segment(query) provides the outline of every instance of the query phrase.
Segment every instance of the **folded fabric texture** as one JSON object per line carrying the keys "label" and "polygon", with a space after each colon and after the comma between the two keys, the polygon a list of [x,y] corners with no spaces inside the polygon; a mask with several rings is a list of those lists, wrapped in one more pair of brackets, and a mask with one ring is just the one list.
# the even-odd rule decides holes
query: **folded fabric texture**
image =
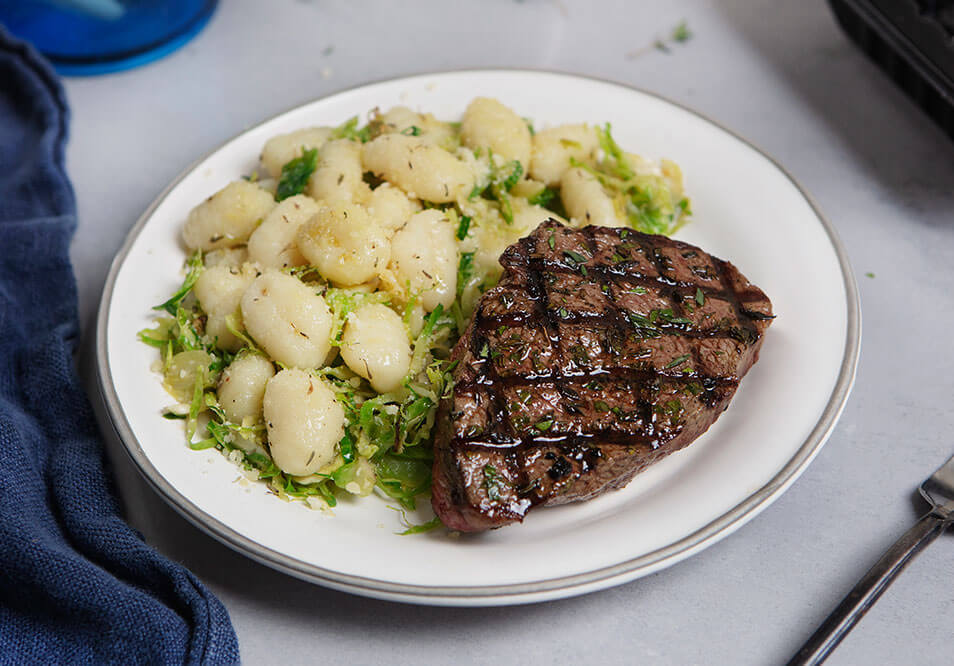
{"label": "folded fabric texture", "polygon": [[72,356],[78,337],[77,292],[67,250],[76,224],[75,202],[63,162],[69,116],[64,91],[49,67],[32,48],[13,38],[0,27],[0,663],[232,663],[238,661],[237,641],[225,607],[188,570],[157,553],[122,519],[90,408],[75,371]]}

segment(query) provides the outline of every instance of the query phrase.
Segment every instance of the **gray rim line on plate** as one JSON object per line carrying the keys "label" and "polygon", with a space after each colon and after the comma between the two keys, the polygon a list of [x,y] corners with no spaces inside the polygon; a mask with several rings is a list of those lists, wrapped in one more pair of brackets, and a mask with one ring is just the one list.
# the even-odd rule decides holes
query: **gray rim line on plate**
{"label": "gray rim line on plate", "polygon": [[[189,165],[158,196],[136,222],[110,266],[97,317],[96,345],[98,382],[110,421],[124,448],[141,473],[171,506],[199,529],[257,561],[303,579],[345,591],[377,597],[384,596],[418,603],[499,599],[505,603],[531,602],[549,592],[584,587],[576,595],[612,585],[615,579],[626,582],[681,561],[712,542],[732,533],[764,509],[799,476],[827,439],[843,409],[854,382],[860,349],[861,322],[859,294],[846,252],[834,228],[794,177],[777,161],[748,140],[697,111],[652,92],[609,79],[550,70],[496,68],[439,71],[363,83],[293,107],[271,117],[230,138]],[[171,192],[197,166],[226,145],[265,124],[300,107],[382,83],[396,83],[452,74],[485,74],[520,73],[568,77],[616,86],[651,97],[688,112],[746,145],[783,174],[807,202],[824,229],[835,252],[844,281],[847,305],[845,350],[837,380],[819,420],[795,455],[769,482],[720,517],[670,545],[614,565],[584,573],[523,583],[488,586],[431,586],[397,583],[336,572],[302,561],[256,543],[212,517],[175,489],[155,468],[144,453],[119,405],[107,354],[107,315],[118,271],[148,219]]]}

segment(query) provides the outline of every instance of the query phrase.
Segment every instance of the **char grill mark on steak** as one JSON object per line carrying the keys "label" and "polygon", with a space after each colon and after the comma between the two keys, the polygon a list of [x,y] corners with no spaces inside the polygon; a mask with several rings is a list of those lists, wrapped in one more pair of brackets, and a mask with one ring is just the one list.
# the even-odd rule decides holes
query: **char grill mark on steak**
{"label": "char grill mark on steak", "polygon": [[450,528],[472,531],[519,521],[532,506],[585,499],[626,484],[634,474],[661,457],[688,444],[706,429],[727,405],[741,377],[756,359],[762,333],[772,317],[770,301],[731,265],[685,243],[623,229],[591,227],[575,231],[551,220],[511,247],[500,258],[506,272],[498,285],[484,295],[452,356],[459,361],[453,394],[441,406],[435,447],[434,508]]}

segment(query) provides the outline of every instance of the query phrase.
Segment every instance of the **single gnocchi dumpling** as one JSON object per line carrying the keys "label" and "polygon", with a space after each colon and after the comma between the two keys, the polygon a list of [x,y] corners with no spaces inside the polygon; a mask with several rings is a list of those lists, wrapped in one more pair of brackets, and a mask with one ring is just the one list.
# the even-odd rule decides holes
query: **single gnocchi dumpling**
{"label": "single gnocchi dumpling", "polygon": [[240,425],[246,419],[260,419],[262,415],[262,404],[266,383],[275,373],[273,364],[265,357],[256,353],[250,353],[235,359],[223,372],[218,385],[218,394],[219,402],[229,421]]}
{"label": "single gnocchi dumpling", "polygon": [[386,232],[370,216],[364,207],[354,204],[338,204],[321,207],[317,214],[300,228],[297,240],[299,250],[310,263],[315,266],[323,277],[340,286],[353,286],[368,282],[387,266],[392,253]]}
{"label": "single gnocchi dumpling", "polygon": [[267,382],[263,400],[263,408],[271,456],[278,467],[289,475],[304,476],[312,474],[335,459],[344,431],[345,414],[332,389],[321,379],[299,369],[292,368],[281,371]]}
{"label": "single gnocchi dumpling", "polygon": [[390,308],[382,304],[365,304],[349,314],[343,331],[340,351],[342,359],[352,371],[368,380],[376,392],[383,393],[393,391],[400,387],[410,367],[411,349],[402,318]]}
{"label": "single gnocchi dumpling", "polygon": [[224,264],[220,264],[207,268],[201,272],[194,286],[194,292],[202,308],[207,314],[214,313],[220,313],[229,314],[238,308],[242,295],[254,279],[262,273],[255,266],[247,263],[238,268]]}
{"label": "single gnocchi dumpling", "polygon": [[[263,401],[265,388],[268,381],[275,373],[273,364],[260,354],[248,354],[235,359],[223,372],[217,388],[219,402],[229,421],[239,425],[261,422],[263,414]],[[247,452],[264,452],[259,438],[254,436],[247,437],[239,433],[234,433],[232,443]]]}
{"label": "single gnocchi dumpling", "polygon": [[463,145],[473,148],[488,148],[506,161],[515,160],[519,161],[525,170],[529,167],[531,154],[531,134],[525,121],[512,110],[494,98],[478,97],[470,103],[464,113],[461,124],[461,138]]}
{"label": "single gnocchi dumpling", "polygon": [[384,183],[373,189],[366,205],[369,215],[384,229],[386,233],[391,234],[405,223],[413,214],[421,209],[419,202],[409,199],[405,193],[388,183]]}
{"label": "single gnocchi dumpling", "polygon": [[262,274],[257,267],[247,263],[238,268],[224,263],[220,263],[205,270],[201,273],[194,287],[194,293],[200,305],[207,315],[205,330],[208,337],[212,340],[216,340],[219,347],[229,351],[236,351],[243,345],[242,341],[229,330],[229,317],[233,317],[232,325],[241,329],[241,320],[239,315],[239,307],[243,294],[255,278]]}
{"label": "single gnocchi dumpling", "polygon": [[542,206],[530,204],[525,199],[514,199],[513,204],[513,221],[509,228],[504,229],[510,232],[510,243],[515,242],[520,238],[527,235],[545,221],[554,219],[566,225],[566,221],[560,216]]}
{"label": "single gnocchi dumpling", "polygon": [[189,214],[183,230],[183,240],[190,249],[214,250],[220,248],[231,247],[245,243],[257,226],[276,205],[273,195],[250,182],[242,180],[231,183],[194,208]]}
{"label": "single gnocchi dumpling", "polygon": [[286,366],[302,368],[314,368],[323,363],[330,349],[330,337],[333,321],[329,307],[322,296],[293,276],[271,269],[254,280],[241,298],[241,309],[246,330],[254,339],[272,358]]}
{"label": "single gnocchi dumpling", "polygon": [[436,145],[449,151],[455,150],[459,144],[456,131],[451,123],[443,122],[437,119],[433,115],[418,113],[404,106],[396,106],[383,113],[376,116],[382,134],[391,133],[403,134],[416,137],[425,142]]}
{"label": "single gnocchi dumpling", "polygon": [[276,179],[280,177],[283,166],[290,161],[301,156],[305,150],[320,148],[326,143],[333,133],[333,129],[328,127],[310,127],[273,137],[267,141],[262,151],[260,159],[266,173],[271,178]]}
{"label": "single gnocchi dumpling", "polygon": [[565,172],[561,181],[561,199],[567,212],[575,226],[585,226],[594,225],[612,227],[625,226],[625,222],[618,216],[614,201],[607,195],[598,179],[590,173],[581,168],[575,167]]}
{"label": "single gnocchi dumpling", "polygon": [[285,199],[276,206],[252,234],[248,242],[248,254],[250,259],[264,268],[283,268],[303,265],[308,263],[297,247],[296,238],[299,227],[318,212],[320,206],[312,199],[303,195],[297,195]]}
{"label": "single gnocchi dumpling", "polygon": [[376,120],[380,125],[381,133],[398,133],[413,132],[414,127],[420,128],[423,123],[423,116],[420,114],[405,106],[399,105],[390,108],[386,111],[377,115]]}
{"label": "single gnocchi dumpling", "polygon": [[538,131],[532,138],[532,153],[529,170],[530,175],[533,179],[538,180],[549,186],[558,185],[563,175],[571,166],[571,159],[590,164],[595,161],[599,148],[599,140],[594,128],[583,124],[563,125]]}
{"label": "single gnocchi dumpling", "polygon": [[457,128],[454,124],[437,119],[431,113],[422,114],[421,134],[419,136],[423,139],[452,153],[458,149],[460,145],[460,141]]}
{"label": "single gnocchi dumpling", "polygon": [[397,231],[391,241],[391,268],[399,286],[409,285],[410,292],[408,296],[419,294],[421,304],[427,312],[433,311],[439,304],[448,309],[454,301],[456,290],[457,266],[458,258],[454,227],[442,211],[433,208],[413,215],[404,227]]}
{"label": "single gnocchi dumpling", "polygon": [[363,202],[370,194],[370,189],[363,179],[364,170],[361,161],[361,144],[347,139],[341,139],[327,142],[320,151],[318,164],[307,185],[307,194],[314,199],[328,204],[339,203]]}
{"label": "single gnocchi dumpling", "polygon": [[473,172],[462,162],[447,151],[421,138],[399,134],[385,134],[363,145],[362,158],[364,166],[378,177],[393,183],[413,197],[437,203],[452,202],[467,195],[474,186]]}

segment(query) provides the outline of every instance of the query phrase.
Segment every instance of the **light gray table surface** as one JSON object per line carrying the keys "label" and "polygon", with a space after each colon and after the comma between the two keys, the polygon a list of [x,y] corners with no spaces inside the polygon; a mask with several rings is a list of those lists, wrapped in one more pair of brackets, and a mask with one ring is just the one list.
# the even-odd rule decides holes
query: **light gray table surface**
{"label": "light gray table surface", "polygon": [[[784,662],[885,548],[912,524],[923,507],[912,493],[923,477],[954,452],[954,353],[954,145],[846,39],[822,0],[575,2],[569,0],[386,2],[226,0],[197,39],[160,62],[124,73],[65,81],[74,116],[68,162],[78,198],[79,226],[73,246],[85,341],[81,365],[89,381],[94,317],[109,264],[128,230],[157,194],[193,160],[243,129],[290,107],[365,82],[434,70],[498,66],[552,69],[602,77],[647,89],[694,108],[753,141],[791,171],[839,231],[859,280],[864,324],[862,352],[854,391],[830,440],[802,477],[776,503],[733,535],[680,564],[638,581],[582,597],[528,606],[475,609],[439,609],[380,602],[324,589],[272,571],[221,545],[182,519],[153,492],[111,440],[109,446],[130,520],[159,550],[189,566],[229,607],[246,663],[539,663],[771,664]],[[950,664],[954,626],[954,536],[946,535],[919,557],[838,650],[832,664]],[[693,37],[667,54],[651,48],[627,58],[686,18]]]}

